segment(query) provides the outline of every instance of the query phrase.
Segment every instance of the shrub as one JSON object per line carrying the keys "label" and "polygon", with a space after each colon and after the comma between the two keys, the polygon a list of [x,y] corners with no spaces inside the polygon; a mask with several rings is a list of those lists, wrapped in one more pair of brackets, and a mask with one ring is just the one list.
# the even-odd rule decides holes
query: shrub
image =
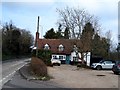
{"label": "shrub", "polygon": [[47,76],[48,72],[47,74],[47,67],[44,62],[40,59],[36,57],[32,57],[31,62],[31,68],[35,75],[36,74],[38,76]]}
{"label": "shrub", "polygon": [[36,57],[36,50],[32,50],[31,56],[34,57]]}
{"label": "shrub", "polygon": [[[52,54],[50,50],[46,50],[40,49],[39,48],[37,57],[41,59],[42,61],[43,59],[43,62],[47,65],[51,65],[51,54]],[[36,56],[36,50],[34,50],[33,49],[32,56]]]}

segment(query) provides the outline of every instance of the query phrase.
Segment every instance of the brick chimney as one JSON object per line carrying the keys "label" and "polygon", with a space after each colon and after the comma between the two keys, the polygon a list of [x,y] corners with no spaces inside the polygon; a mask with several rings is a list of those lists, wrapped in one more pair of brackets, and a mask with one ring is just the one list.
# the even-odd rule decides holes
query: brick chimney
{"label": "brick chimney", "polygon": [[35,47],[39,46],[38,45],[39,35],[39,16],[38,16],[37,29],[35,41]]}

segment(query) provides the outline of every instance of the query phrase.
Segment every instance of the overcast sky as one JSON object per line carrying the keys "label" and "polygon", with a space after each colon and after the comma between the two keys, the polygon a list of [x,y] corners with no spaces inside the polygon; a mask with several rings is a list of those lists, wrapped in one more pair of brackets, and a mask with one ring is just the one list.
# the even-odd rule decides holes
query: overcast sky
{"label": "overcast sky", "polygon": [[37,28],[37,16],[40,16],[40,26],[41,24],[40,33],[40,34],[42,38],[43,34],[44,36],[46,31],[52,28],[57,29],[57,27],[56,23],[58,19],[58,13],[56,12],[56,8],[57,8],[61,9],[67,7],[65,6],[74,7],[79,7],[79,8],[87,10],[89,13],[94,15],[98,17],[99,19],[99,23],[101,24],[102,28],[102,32],[103,36],[108,30],[111,30],[112,34],[112,38],[117,44],[118,38],[118,1],[120,0],[60,0],[62,1],[54,0],[21,0],[21,2],[17,2],[17,0],[2,0],[2,18],[1,17],[0,20],[2,19],[2,25],[3,24],[6,22],[10,22],[8,21],[12,20],[13,24],[20,28],[29,30],[34,36]]}

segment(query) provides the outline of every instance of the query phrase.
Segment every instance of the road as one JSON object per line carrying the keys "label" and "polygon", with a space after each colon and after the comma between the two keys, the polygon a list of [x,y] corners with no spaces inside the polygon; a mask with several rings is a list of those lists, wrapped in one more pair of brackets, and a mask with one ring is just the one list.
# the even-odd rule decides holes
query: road
{"label": "road", "polygon": [[49,90],[49,88],[52,88],[51,90],[53,90],[53,88],[59,88],[64,88],[64,87],[56,83],[51,81],[51,80],[46,81],[34,80],[27,80],[22,77],[18,71],[17,71],[12,79],[13,80],[11,80],[4,84],[2,90],[6,90],[10,88],[12,88],[14,90],[15,89],[19,90],[24,89],[22,90],[30,89],[34,89],[32,90],[37,89],[37,90],[40,89],[41,90],[43,88],[47,88],[44,90],[48,89]]}
{"label": "road", "polygon": [[18,59],[20,60],[17,59],[13,61],[12,60],[6,61],[2,63],[2,79],[0,80],[0,84],[2,81],[2,86],[7,82],[12,79],[12,78],[17,70],[24,66],[24,65],[28,63],[27,61],[31,60],[30,59],[30,58],[26,59]]}
{"label": "road", "polygon": [[19,69],[26,64],[28,63],[26,61],[30,59],[26,59],[24,60],[11,62],[7,62],[3,63],[3,76],[1,80],[2,82],[3,80],[2,89],[2,90],[6,90],[8,88],[18,88],[16,89],[20,88],[18,89],[24,88],[22,89],[27,88],[62,88],[60,87],[64,88],[63,87],[59,85],[54,82],[48,81],[42,81],[30,80],[30,81],[23,78],[25,77],[22,77],[18,70]]}

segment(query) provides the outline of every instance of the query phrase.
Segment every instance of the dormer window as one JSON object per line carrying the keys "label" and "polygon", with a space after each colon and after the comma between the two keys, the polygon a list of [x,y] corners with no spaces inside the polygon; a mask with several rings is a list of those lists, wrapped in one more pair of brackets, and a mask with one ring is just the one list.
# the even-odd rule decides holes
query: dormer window
{"label": "dormer window", "polygon": [[59,46],[59,51],[63,51],[64,49],[64,47],[61,43]]}
{"label": "dormer window", "polygon": [[45,44],[44,49],[45,50],[49,50],[50,48],[48,44]]}

